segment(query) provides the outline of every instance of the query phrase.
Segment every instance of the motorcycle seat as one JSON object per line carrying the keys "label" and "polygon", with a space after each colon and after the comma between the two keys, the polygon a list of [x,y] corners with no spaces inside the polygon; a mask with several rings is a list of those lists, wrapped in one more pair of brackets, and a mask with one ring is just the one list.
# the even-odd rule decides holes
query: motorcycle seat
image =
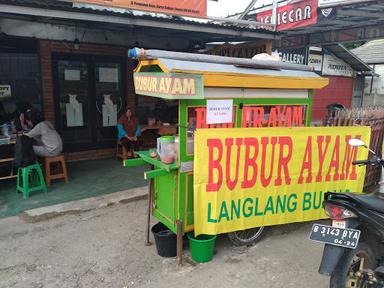
{"label": "motorcycle seat", "polygon": [[351,194],[348,196],[353,196],[350,198],[354,198],[357,202],[359,202],[368,208],[368,209],[376,211],[384,214],[384,198],[380,198],[376,196],[372,195],[361,195]]}

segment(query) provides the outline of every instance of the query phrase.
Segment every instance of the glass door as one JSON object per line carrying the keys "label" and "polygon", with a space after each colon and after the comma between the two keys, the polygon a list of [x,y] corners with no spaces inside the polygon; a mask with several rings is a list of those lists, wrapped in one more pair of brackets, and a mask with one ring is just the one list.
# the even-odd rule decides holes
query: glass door
{"label": "glass door", "polygon": [[66,146],[71,145],[69,146],[79,147],[85,144],[92,144],[92,130],[90,124],[90,107],[92,106],[90,96],[90,83],[88,67],[89,67],[89,63],[85,61],[67,60],[59,60],[57,64],[58,66],[58,89],[56,97],[56,111],[56,123],[64,142]]}
{"label": "glass door", "polygon": [[56,125],[63,139],[65,152],[72,152],[102,148],[111,148],[116,145],[117,133],[116,127],[118,116],[126,104],[125,90],[122,80],[126,74],[124,72],[125,67],[124,62],[120,59],[114,58],[86,56],[81,57],[57,55],[54,60],[56,75],[54,75],[55,87]]}
{"label": "glass door", "polygon": [[96,106],[97,111],[96,120],[96,134],[97,142],[115,141],[116,137],[116,128],[118,117],[123,108],[123,100],[121,74],[121,66],[119,63],[107,62],[95,62],[95,84]]}

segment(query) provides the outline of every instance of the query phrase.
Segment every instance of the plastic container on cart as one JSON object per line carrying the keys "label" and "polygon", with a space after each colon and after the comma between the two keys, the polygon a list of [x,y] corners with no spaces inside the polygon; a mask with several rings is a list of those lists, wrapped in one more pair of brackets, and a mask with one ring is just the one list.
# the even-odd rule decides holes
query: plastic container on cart
{"label": "plastic container on cart", "polygon": [[160,221],[159,223],[154,225],[151,230],[154,236],[157,250],[159,256],[164,257],[175,257],[177,252],[176,248],[177,246],[177,236],[163,224]]}
{"label": "plastic container on cart", "polygon": [[175,137],[173,136],[163,136],[157,139],[157,151],[159,155],[162,162],[166,164],[172,164],[175,160]]}
{"label": "plastic container on cart", "polygon": [[200,235],[196,237],[195,238],[193,232],[187,234],[189,240],[189,244],[191,253],[192,260],[198,263],[205,263],[211,261],[213,257],[215,245],[215,243],[217,236],[215,235]]}

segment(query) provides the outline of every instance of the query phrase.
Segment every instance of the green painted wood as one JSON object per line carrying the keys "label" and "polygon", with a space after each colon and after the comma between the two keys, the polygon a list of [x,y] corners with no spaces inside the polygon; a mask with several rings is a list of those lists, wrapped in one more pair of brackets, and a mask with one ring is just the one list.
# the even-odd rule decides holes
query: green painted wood
{"label": "green painted wood", "polygon": [[132,159],[128,159],[123,161],[124,168],[125,167],[132,167],[141,166],[147,164],[143,159],[139,158],[136,158]]}
{"label": "green painted wood", "polygon": [[153,158],[149,156],[149,151],[139,151],[135,153],[146,162],[156,167],[167,171],[168,172],[170,172],[179,168],[177,163],[167,164],[166,164],[162,162],[157,158]]}
{"label": "green painted wood", "polygon": [[167,171],[162,169],[155,169],[157,170],[145,171],[144,174],[144,179],[147,180],[152,179],[156,177],[162,176],[170,172]]}
{"label": "green painted wood", "polygon": [[154,182],[154,188],[153,204],[154,206],[153,211],[153,215],[159,220],[165,224],[163,221],[166,221],[171,227],[173,232],[176,232],[177,208],[177,198],[176,198],[178,186],[177,178],[178,174],[177,170],[167,173],[160,176],[155,177]]}

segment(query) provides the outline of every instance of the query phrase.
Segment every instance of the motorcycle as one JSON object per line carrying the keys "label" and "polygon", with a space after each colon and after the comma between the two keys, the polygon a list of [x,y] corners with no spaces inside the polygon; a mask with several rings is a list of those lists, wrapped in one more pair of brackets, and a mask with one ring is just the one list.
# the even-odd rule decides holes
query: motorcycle
{"label": "motorcycle", "polygon": [[[317,224],[313,225],[310,235],[311,240],[325,243],[319,273],[330,276],[330,288],[384,288],[384,195],[361,195],[346,193],[337,193],[327,192],[324,197],[323,206],[327,214],[332,219],[332,226]],[[384,160],[379,158],[374,151],[368,148],[364,142],[358,139],[351,139],[348,143],[352,146],[361,146],[367,148],[374,155],[368,160],[359,160],[351,162],[354,165],[375,165],[384,166]]]}

